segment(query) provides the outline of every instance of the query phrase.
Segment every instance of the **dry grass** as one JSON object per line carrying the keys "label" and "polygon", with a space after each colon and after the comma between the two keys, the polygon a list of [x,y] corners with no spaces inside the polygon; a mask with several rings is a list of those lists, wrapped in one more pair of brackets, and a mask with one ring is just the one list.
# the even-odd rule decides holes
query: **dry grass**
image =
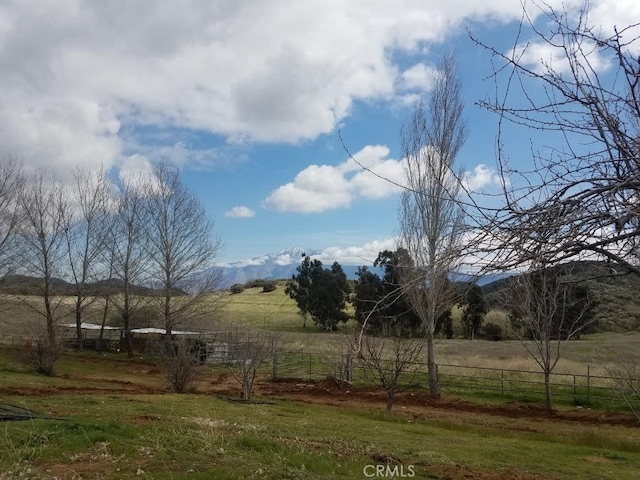
{"label": "dry grass", "polygon": [[[201,331],[220,331],[239,325],[275,333],[295,350],[303,349],[320,353],[341,353],[348,343],[344,333],[354,327],[353,323],[342,326],[340,331],[332,333],[316,329],[310,319],[307,323],[307,328],[302,328],[302,319],[294,302],[285,293],[282,283],[274,292],[263,293],[261,288],[250,288],[239,294],[217,294],[211,297],[209,306],[204,306],[208,313],[183,326]],[[539,368],[518,340],[492,342],[481,340],[472,341],[457,338],[449,340],[441,339],[436,342],[437,363],[494,368],[535,371]],[[586,374],[588,364],[592,375],[605,374],[598,365],[603,356],[635,351],[640,340],[640,332],[627,333],[609,333],[586,335],[579,341],[573,341],[563,344],[560,362],[556,368],[556,373]],[[0,297],[0,339],[6,340],[12,336],[19,338],[28,334],[29,328],[34,322],[42,321],[42,317],[29,305],[38,307],[39,297],[21,297],[5,295]],[[103,301],[99,299],[88,307],[84,321],[99,322],[102,312]],[[503,312],[490,312],[486,320],[506,327],[506,318]],[[72,298],[63,299],[59,312],[70,314]],[[454,309],[454,329],[459,330],[460,309]],[[65,321],[73,321],[70,316]]]}

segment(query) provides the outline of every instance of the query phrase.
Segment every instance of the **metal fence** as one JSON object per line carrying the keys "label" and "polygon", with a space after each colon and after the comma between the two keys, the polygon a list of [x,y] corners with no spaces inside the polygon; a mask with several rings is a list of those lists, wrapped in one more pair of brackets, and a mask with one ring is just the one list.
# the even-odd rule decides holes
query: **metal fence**
{"label": "metal fence", "polygon": [[[520,399],[537,400],[544,398],[544,375],[542,371],[532,371],[447,364],[437,364],[439,386],[446,392],[474,392]],[[264,371],[276,379],[296,378],[314,380],[321,380],[329,377],[362,385],[375,383],[374,372],[360,361],[347,355],[333,355],[314,353],[298,352],[272,357],[270,365],[265,365]],[[552,373],[550,377],[553,398],[563,397],[577,405],[587,405],[598,401],[608,404],[619,404],[624,403],[618,388],[620,379],[614,377],[594,374],[588,365],[584,373]],[[404,388],[428,388],[427,363],[414,363],[402,374],[400,381]],[[633,403],[640,404],[640,399],[632,398]]]}

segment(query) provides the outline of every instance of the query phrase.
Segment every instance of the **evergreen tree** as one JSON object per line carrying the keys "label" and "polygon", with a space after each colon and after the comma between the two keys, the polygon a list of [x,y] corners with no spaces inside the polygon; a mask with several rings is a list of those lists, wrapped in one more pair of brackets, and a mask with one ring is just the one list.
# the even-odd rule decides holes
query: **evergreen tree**
{"label": "evergreen tree", "polygon": [[448,339],[453,338],[453,330],[452,311],[453,310],[449,309],[442,314],[437,319],[435,332],[436,336],[441,335]]}
{"label": "evergreen tree", "polygon": [[306,256],[297,268],[298,273],[288,282],[285,293],[295,300],[301,313],[305,318],[306,326],[306,314],[310,315],[315,325],[332,331],[336,330],[338,323],[347,321],[349,317],[345,311],[347,300],[351,292],[346,275],[338,262],[334,262],[331,269],[324,269],[322,263],[318,260],[312,260]]}
{"label": "evergreen tree", "polygon": [[485,316],[489,310],[482,288],[475,283],[467,289],[463,311],[461,322],[462,320],[463,331],[465,338],[474,339],[481,326]]}
{"label": "evergreen tree", "polygon": [[409,334],[414,334],[420,331],[421,321],[409,304],[407,299],[401,287],[400,276],[398,269],[398,265],[405,265],[410,261],[408,253],[405,249],[400,248],[395,251],[385,250],[379,254],[373,266],[383,266],[385,273],[382,280],[383,289],[382,294],[385,300],[381,307],[381,312],[380,327],[382,332],[387,335],[394,331],[396,335]]}
{"label": "evergreen tree", "polygon": [[358,268],[353,301],[355,309],[355,320],[361,325],[365,324],[369,329],[376,330],[380,329],[380,323],[382,316],[377,304],[383,295],[383,288],[382,281],[378,275],[372,272],[365,265]]}

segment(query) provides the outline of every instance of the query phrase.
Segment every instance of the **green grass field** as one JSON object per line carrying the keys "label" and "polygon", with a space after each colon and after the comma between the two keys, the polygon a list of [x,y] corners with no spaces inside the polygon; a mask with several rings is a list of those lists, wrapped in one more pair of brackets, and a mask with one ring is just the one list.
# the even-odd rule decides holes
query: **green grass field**
{"label": "green grass field", "polygon": [[[201,380],[202,392],[183,395],[165,393],[160,367],[151,363],[89,353],[67,355],[60,361],[58,377],[52,379],[31,375],[11,366],[11,351],[4,350],[0,357],[0,402],[24,407],[39,413],[43,418],[0,424],[0,478],[65,479],[79,478],[228,479],[303,479],[366,478],[363,471],[370,465],[402,466],[406,472],[415,471],[415,478],[635,479],[640,468],[640,429],[623,426],[560,421],[532,417],[514,418],[412,406],[398,406],[394,415],[385,416],[379,403],[354,403],[323,405],[268,396],[268,403],[250,404],[226,401],[210,393],[205,386],[218,375],[212,370],[205,370]],[[125,388],[148,389],[154,394],[122,393]]]}
{"label": "green grass field", "polygon": [[[482,405],[510,404],[513,400],[492,394],[472,395],[453,389],[446,393],[454,406],[459,398],[480,405],[475,412],[398,402],[391,416],[384,416],[384,401],[366,399],[347,401],[345,395],[313,401],[282,395],[256,396],[267,403],[251,404],[227,401],[214,394],[221,372],[214,367],[204,367],[195,393],[183,395],[170,394],[163,377],[163,364],[116,354],[99,355],[93,352],[66,354],[56,367],[56,377],[50,378],[27,373],[16,360],[12,348],[0,349],[0,403],[31,409],[45,418],[0,423],[0,479],[53,479],[118,478],[315,479],[366,479],[376,465],[389,465],[393,474],[416,472],[413,478],[466,479],[636,479],[640,470],[640,429],[605,420],[580,422],[529,415],[502,415],[483,412]],[[208,332],[240,325],[271,333],[308,352],[338,352],[344,345],[344,331],[329,333],[316,329],[310,321],[305,329],[294,303],[279,289],[265,294],[259,289],[249,289],[237,295],[224,295],[224,308],[202,318],[196,326]],[[438,363],[479,367],[536,370],[535,364],[518,341],[495,342],[439,339],[436,346]],[[622,334],[609,333],[586,336],[565,346],[557,371],[581,375],[588,368],[597,375],[599,355],[615,352],[636,352],[640,337],[638,333]],[[19,299],[4,297],[0,335],[20,336],[28,323],[38,321],[38,316]],[[558,407],[564,411],[587,412],[564,403]],[[602,415],[593,410],[586,419]],[[494,321],[500,321],[500,312],[494,312]]]}

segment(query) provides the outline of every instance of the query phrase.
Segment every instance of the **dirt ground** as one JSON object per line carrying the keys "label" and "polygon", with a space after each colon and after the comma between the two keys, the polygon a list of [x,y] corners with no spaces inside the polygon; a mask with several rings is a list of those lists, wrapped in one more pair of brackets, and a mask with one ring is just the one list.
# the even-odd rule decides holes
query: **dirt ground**
{"label": "dirt ground", "polygon": [[[587,409],[559,410],[547,413],[543,405],[529,402],[513,402],[497,405],[482,404],[447,396],[443,399],[434,400],[429,397],[428,392],[402,392],[397,394],[393,409],[407,412],[417,417],[429,412],[448,412],[456,414],[481,414],[512,418],[530,418],[535,419],[546,418],[554,420],[587,424],[603,424],[637,426],[637,421],[631,414],[596,411]],[[264,398],[287,398],[306,402],[340,406],[378,405],[383,410],[386,403],[386,393],[377,388],[355,388],[347,384],[341,384],[331,377],[321,381],[292,380],[259,382],[256,387],[256,396]],[[237,394],[238,388],[234,384],[232,392]]]}
{"label": "dirt ground", "polygon": [[[562,409],[547,413],[543,405],[537,403],[517,401],[494,405],[469,401],[449,396],[438,400],[430,399],[427,391],[397,392],[393,409],[418,418],[433,415],[470,415],[479,414],[510,418],[537,419],[545,418],[558,421],[598,425],[608,424],[612,425],[637,426],[637,421],[630,413],[597,411],[586,408]],[[58,382],[43,386],[0,386],[0,395],[19,395],[28,396],[73,394],[78,395],[159,394],[170,392],[159,367],[140,362],[129,363],[119,361],[109,365],[110,377],[73,375],[69,382]],[[386,392],[374,387],[358,387],[340,382],[330,377],[320,381],[293,379],[274,381],[265,378],[257,380],[254,389],[254,401],[273,401],[277,399],[290,399],[298,401],[343,407],[378,406],[383,411],[386,403]],[[195,393],[218,396],[231,401],[240,401],[240,386],[230,374],[222,373],[212,376],[202,376],[195,386]],[[117,375],[119,370],[126,373],[126,377]],[[144,377],[144,383],[135,380]]]}
{"label": "dirt ground", "polygon": [[[510,423],[509,427],[534,432],[544,430],[545,425],[538,422],[541,418],[556,422],[575,422],[586,425],[614,425],[637,427],[637,422],[631,414],[596,411],[588,409],[563,409],[548,413],[541,404],[525,402],[512,402],[494,405],[473,402],[449,396],[439,400],[430,399],[427,392],[398,392],[393,409],[407,417],[409,421],[423,421],[427,419],[453,419],[464,422],[466,417],[470,420],[479,415],[495,417],[495,422],[505,422],[509,419],[521,419],[526,421]],[[170,391],[165,382],[162,370],[157,366],[141,362],[114,361],[103,364],[91,374],[72,374],[48,385],[0,386],[0,395],[46,396],[55,395],[107,395],[130,394],[162,394]],[[366,407],[379,408],[382,413],[386,403],[386,393],[377,388],[357,387],[339,382],[332,378],[316,381],[293,379],[274,381],[264,378],[257,380],[254,389],[254,402],[272,402],[283,399],[341,407]],[[545,480],[539,476],[509,469],[491,472],[474,470],[464,465],[442,465],[425,465],[435,478],[493,480]],[[198,394],[215,396],[230,401],[245,401],[240,398],[240,386],[229,373],[202,375],[194,389]],[[137,418],[138,422],[157,421],[156,416],[144,416]],[[386,463],[389,459],[380,457],[372,459],[379,463]],[[607,461],[598,457],[584,461]]]}

